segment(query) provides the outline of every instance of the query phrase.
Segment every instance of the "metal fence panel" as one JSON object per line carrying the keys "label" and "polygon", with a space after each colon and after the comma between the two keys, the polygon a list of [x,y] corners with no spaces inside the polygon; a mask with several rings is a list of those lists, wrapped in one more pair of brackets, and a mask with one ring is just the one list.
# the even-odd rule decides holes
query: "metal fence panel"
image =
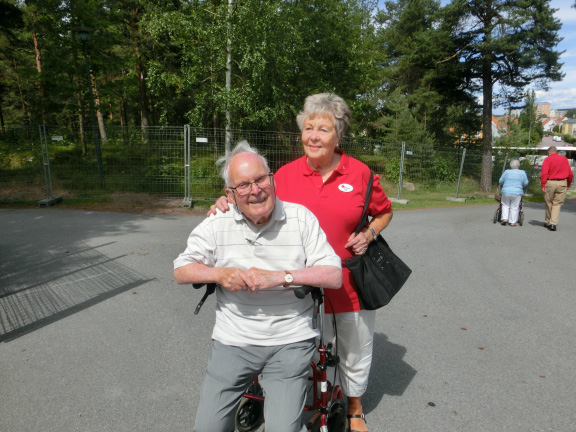
{"label": "metal fence panel", "polygon": [[[107,127],[105,139],[101,139],[102,169],[100,174],[91,128],[83,132],[75,129],[49,126],[13,130],[0,133],[0,200],[42,199],[48,194],[66,197],[89,198],[116,192],[141,192],[169,198],[180,198],[189,203],[200,200],[212,200],[222,195],[224,186],[215,161],[225,153],[225,130],[187,127]],[[433,192],[466,194],[480,190],[482,155],[479,149],[467,149],[464,161],[462,148],[456,146],[436,147],[419,143],[405,143],[405,152],[402,151],[402,143],[372,138],[345,136],[338,145],[350,155],[364,162],[379,176],[389,196],[401,195],[408,198],[411,193]],[[267,157],[272,171],[303,155],[299,133],[269,131],[232,130],[232,143],[246,140]],[[494,151],[493,182],[495,188],[504,166],[513,158],[521,155]],[[522,160],[522,166],[532,178],[536,178],[530,160]],[[50,178],[46,179],[43,158],[43,145],[46,149],[45,156],[49,158]],[[462,179],[458,176],[462,168]]]}

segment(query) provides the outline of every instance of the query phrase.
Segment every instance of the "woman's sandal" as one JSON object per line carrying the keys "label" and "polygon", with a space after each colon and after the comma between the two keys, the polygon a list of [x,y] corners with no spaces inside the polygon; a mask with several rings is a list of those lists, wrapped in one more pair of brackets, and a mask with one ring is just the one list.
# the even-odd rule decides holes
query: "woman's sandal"
{"label": "woman's sandal", "polygon": [[[364,421],[365,425],[367,422],[364,414],[363,413],[361,414],[353,414],[355,415],[348,414],[347,417],[349,419],[356,418],[360,418]],[[354,430],[349,427],[349,432],[358,432],[360,431]]]}

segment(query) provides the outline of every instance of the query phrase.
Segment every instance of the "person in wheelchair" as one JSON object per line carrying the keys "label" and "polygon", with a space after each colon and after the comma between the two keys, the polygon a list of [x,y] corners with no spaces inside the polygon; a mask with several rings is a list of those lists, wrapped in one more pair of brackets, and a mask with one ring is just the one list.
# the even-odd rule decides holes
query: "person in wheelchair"
{"label": "person in wheelchair", "polygon": [[193,430],[197,432],[229,432],[234,430],[235,411],[246,389],[256,373],[260,372],[260,382],[266,397],[264,416],[267,430],[278,432],[305,432],[302,418],[308,375],[318,333],[312,326],[313,303],[309,296],[299,300],[293,293],[293,287],[304,285],[336,289],[342,286],[341,260],[329,244],[315,216],[302,205],[283,202],[276,198],[274,178],[264,157],[243,140],[226,156],[217,161],[223,164],[221,173],[226,185],[225,192],[234,205],[232,211],[209,216],[193,230],[188,239],[186,249],[174,261],[174,277],[178,284],[216,283],[216,317],[212,335],[212,349],[200,393],[200,398]]}

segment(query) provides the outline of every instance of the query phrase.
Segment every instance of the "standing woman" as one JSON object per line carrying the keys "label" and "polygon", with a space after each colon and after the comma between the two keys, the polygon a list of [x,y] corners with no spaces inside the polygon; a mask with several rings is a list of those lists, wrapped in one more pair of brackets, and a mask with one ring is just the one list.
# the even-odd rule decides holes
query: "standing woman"
{"label": "standing woman", "polygon": [[[328,241],[342,261],[343,288],[338,290],[328,290],[325,294],[330,300],[326,306],[326,313],[335,312],[338,332],[338,344],[340,359],[339,369],[343,390],[348,399],[348,414],[351,432],[357,431],[361,432],[368,431],[363,414],[361,399],[367,388],[372,356],[375,311],[362,310],[351,273],[344,265],[346,258],[364,254],[368,246],[380,232],[386,228],[392,219],[391,203],[379,182],[379,176],[374,176],[372,194],[367,213],[373,218],[356,237],[354,233],[361,218],[370,171],[367,165],[347,155],[339,147],[339,143],[350,120],[350,110],[343,98],[331,93],[323,93],[310,96],[306,99],[303,111],[296,118],[302,133],[302,143],[305,155],[279,169],[275,176],[278,197],[283,200],[304,205],[318,218],[321,228],[325,231]],[[333,328],[328,322],[326,329]]]}
{"label": "standing woman", "polygon": [[[331,93],[322,93],[307,97],[303,111],[297,116],[305,156],[281,167],[275,175],[276,192],[279,199],[306,206],[317,217],[330,245],[341,259],[343,284],[341,289],[325,291],[325,295],[329,300],[326,305],[327,318],[326,335],[330,339],[332,311],[335,312],[340,360],[339,369],[343,390],[348,400],[348,415],[351,432],[369,432],[365,421],[361,399],[367,388],[372,357],[375,311],[362,310],[360,305],[352,275],[344,265],[346,258],[364,254],[369,244],[390,223],[393,213],[391,203],[379,182],[379,176],[374,175],[372,193],[367,213],[372,218],[358,235],[354,234],[363,212],[366,191],[371,171],[367,165],[345,154],[339,147],[339,143],[350,120],[350,110],[343,98]],[[226,198],[221,197],[207,214],[229,210]]]}
{"label": "standing woman", "polygon": [[527,176],[524,170],[519,170],[520,163],[516,158],[510,162],[510,168],[504,172],[499,180],[501,187],[502,196],[501,199],[502,208],[501,219],[501,224],[506,226],[507,222],[511,226],[516,226],[518,222],[519,208],[524,189],[529,183]]}

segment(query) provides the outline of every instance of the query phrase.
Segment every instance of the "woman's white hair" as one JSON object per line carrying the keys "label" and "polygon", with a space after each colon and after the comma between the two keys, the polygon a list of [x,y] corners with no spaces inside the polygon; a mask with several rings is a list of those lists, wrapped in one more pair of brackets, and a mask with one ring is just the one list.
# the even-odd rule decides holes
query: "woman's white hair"
{"label": "woman's white hair", "polygon": [[305,99],[304,108],[298,115],[296,119],[301,132],[306,118],[321,115],[326,115],[333,118],[338,137],[342,136],[346,128],[350,122],[350,111],[349,107],[343,98],[333,93],[322,93],[309,96]]}
{"label": "woman's white hair", "polygon": [[220,173],[225,183],[226,187],[230,186],[230,182],[229,175],[230,165],[234,157],[242,153],[249,153],[257,155],[261,159],[264,166],[268,174],[270,171],[269,166],[267,161],[265,157],[259,154],[258,150],[250,145],[247,140],[242,141],[238,142],[234,149],[224,156],[220,157],[216,162],[216,166],[223,164]]}
{"label": "woman's white hair", "polygon": [[520,165],[520,161],[516,159],[515,159],[510,162],[510,167],[513,169],[519,169]]}

